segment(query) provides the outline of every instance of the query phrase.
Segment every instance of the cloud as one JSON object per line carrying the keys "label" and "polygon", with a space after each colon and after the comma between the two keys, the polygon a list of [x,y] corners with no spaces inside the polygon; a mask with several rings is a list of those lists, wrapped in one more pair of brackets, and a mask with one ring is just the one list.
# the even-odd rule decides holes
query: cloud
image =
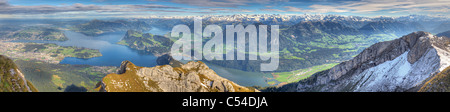
{"label": "cloud", "polygon": [[203,8],[201,9],[206,9],[212,12],[220,12],[218,11],[223,12],[254,12],[252,10],[244,9],[236,9],[222,8]]}
{"label": "cloud", "polygon": [[85,12],[89,11],[100,12],[138,12],[145,11],[166,12],[185,12],[186,10],[185,8],[168,6],[155,4],[133,5],[91,5],[93,4],[88,5],[77,3],[68,6],[64,5],[63,6],[45,5],[30,6],[14,5],[10,5],[6,2],[3,0],[4,1],[0,1],[0,14],[50,14],[64,12]]}
{"label": "cloud", "polygon": [[[114,14],[118,16],[127,15],[135,15],[140,16],[154,14],[170,14],[174,15],[205,14],[216,14],[237,13],[256,12],[260,13],[269,12],[287,12],[286,15],[293,12],[316,13],[336,13],[365,14],[371,13],[386,14],[404,13],[417,14],[442,14],[449,15],[450,4],[450,0],[388,0],[360,0],[356,1],[352,0],[339,0],[335,1],[323,0],[308,0],[304,1],[284,0],[147,0],[147,2],[140,2],[140,4],[126,4],[112,5],[108,4],[102,5],[86,4],[74,3],[76,4],[46,5],[38,5],[30,6],[26,5],[11,4],[6,0],[0,0],[0,15],[43,15],[56,15],[60,14],[64,16],[69,14],[74,15],[74,14],[97,15],[99,16],[104,15],[110,16]],[[107,0],[95,0],[95,2],[107,2]],[[176,2],[176,6],[172,4]],[[172,2],[168,4],[164,3]]]}
{"label": "cloud", "polygon": [[10,5],[8,3],[7,0],[0,0],[0,5],[1,7],[8,6]]}
{"label": "cloud", "polygon": [[290,6],[286,6],[283,8],[286,8],[286,11],[295,12],[302,12],[305,11],[301,8],[294,7]]}
{"label": "cloud", "polygon": [[289,0],[170,0],[170,2],[182,4],[185,4],[194,6],[209,7],[231,7],[246,6],[256,4],[272,4],[280,2],[286,2]]}
{"label": "cloud", "polygon": [[278,9],[261,9],[261,11],[275,12],[286,12],[286,11]]}
{"label": "cloud", "polygon": [[371,13],[381,11],[386,11],[390,13],[409,12],[448,12],[450,5],[450,1],[428,0],[376,0],[378,1],[370,0],[362,0],[360,1],[351,1],[337,2],[325,5],[321,4],[315,4],[311,5],[306,8],[299,8],[291,6],[287,6],[283,7],[286,11],[295,12],[299,12],[322,13],[327,13],[332,12],[341,13],[345,12],[356,13]]}

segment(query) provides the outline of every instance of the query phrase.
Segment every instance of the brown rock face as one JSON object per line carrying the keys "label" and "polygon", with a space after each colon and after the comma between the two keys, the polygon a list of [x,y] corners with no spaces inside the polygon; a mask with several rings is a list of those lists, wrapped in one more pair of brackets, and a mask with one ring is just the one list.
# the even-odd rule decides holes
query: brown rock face
{"label": "brown rock face", "polygon": [[[432,47],[431,45],[430,38],[425,37],[430,34],[428,34],[424,32],[417,32],[414,34],[410,34],[402,38],[411,44],[409,44],[410,46],[408,47],[412,50],[408,53],[408,62],[413,63],[415,63],[427,50],[428,49]],[[417,38],[418,37],[420,38]]]}
{"label": "brown rock face", "polygon": [[123,61],[118,74],[110,74],[104,77],[102,82],[98,84],[99,91],[116,92],[254,92],[258,90],[245,87],[238,85],[233,82],[223,78],[219,76],[205,64],[201,62],[189,62],[186,64],[180,66],[182,67],[174,67],[167,65],[158,66],[154,67],[140,67],[135,65],[128,61]]}

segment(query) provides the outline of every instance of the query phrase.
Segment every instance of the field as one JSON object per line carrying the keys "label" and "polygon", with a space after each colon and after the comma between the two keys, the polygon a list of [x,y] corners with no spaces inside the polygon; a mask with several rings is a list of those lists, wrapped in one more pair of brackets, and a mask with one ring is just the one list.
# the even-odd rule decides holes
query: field
{"label": "field", "polygon": [[303,79],[307,78],[315,73],[331,68],[339,63],[332,63],[330,64],[326,64],[314,66],[309,68],[301,69],[289,72],[281,72],[273,73],[273,77],[278,81],[283,83],[283,82],[287,83],[296,82]]}
{"label": "field", "polygon": [[0,54],[5,55],[14,59],[32,60],[36,60],[53,63],[58,63],[66,57],[87,58],[98,57],[103,55],[98,51],[100,50],[93,49],[74,47],[59,46],[55,44],[30,43],[4,42],[0,41]]}

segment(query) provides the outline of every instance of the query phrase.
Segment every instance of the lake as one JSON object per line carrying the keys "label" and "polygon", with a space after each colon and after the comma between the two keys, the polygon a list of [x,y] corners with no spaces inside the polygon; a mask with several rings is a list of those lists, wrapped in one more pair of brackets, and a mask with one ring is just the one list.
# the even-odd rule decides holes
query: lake
{"label": "lake", "polygon": [[[31,40],[25,40],[11,41],[14,42],[25,42],[48,43],[53,43],[62,46],[73,46],[89,48],[93,49],[97,49],[101,52],[103,56],[86,59],[77,58],[71,57],[67,57],[62,60],[60,64],[84,65],[101,66],[120,66],[122,61],[128,60],[138,66],[151,67],[156,66],[156,61],[157,57],[151,54],[146,53],[138,50],[132,49],[127,46],[116,44],[118,42],[123,38],[126,32],[120,32],[106,33],[95,37],[87,36],[78,32],[68,31],[63,32],[69,40],[61,42],[59,41],[53,41]],[[209,63],[205,63],[219,75],[240,85],[245,86],[252,86],[256,85],[264,87],[269,86],[265,80],[264,76],[271,78],[273,77],[269,74],[265,74],[257,72],[248,72],[224,67]],[[164,30],[153,28],[149,33],[161,35],[165,34],[169,32],[168,30]]]}

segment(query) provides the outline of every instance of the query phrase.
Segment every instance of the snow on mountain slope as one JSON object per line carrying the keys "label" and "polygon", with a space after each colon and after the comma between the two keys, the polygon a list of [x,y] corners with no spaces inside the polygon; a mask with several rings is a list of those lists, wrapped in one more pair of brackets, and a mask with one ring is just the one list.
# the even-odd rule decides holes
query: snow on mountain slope
{"label": "snow on mountain slope", "polygon": [[352,91],[375,92],[382,91],[386,92],[395,91],[416,91],[427,81],[432,77],[450,65],[450,39],[445,37],[438,37],[426,32],[419,31],[404,36],[395,40],[377,43],[367,48],[351,60],[341,63],[330,69],[317,73],[310,77],[297,83],[284,86],[275,91],[277,91]]}
{"label": "snow on mountain slope", "polygon": [[388,61],[377,66],[368,69],[363,72],[356,77],[352,78],[353,82],[359,79],[363,82],[356,83],[356,87],[354,91],[368,92],[385,91],[404,91],[409,89],[415,86],[419,86],[423,81],[437,72],[437,68],[439,68],[439,59],[437,55],[435,50],[428,50],[426,54],[415,63],[411,65],[407,60],[407,56],[408,52],[404,53],[400,56],[391,61]]}

